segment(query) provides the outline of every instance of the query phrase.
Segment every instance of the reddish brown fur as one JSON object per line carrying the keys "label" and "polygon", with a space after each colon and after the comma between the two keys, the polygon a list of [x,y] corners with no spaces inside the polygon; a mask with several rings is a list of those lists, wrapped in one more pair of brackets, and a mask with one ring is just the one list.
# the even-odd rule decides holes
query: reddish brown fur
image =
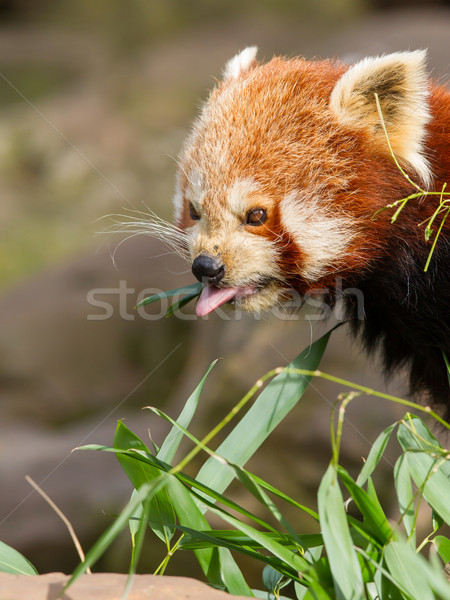
{"label": "reddish brown fur", "polygon": [[[348,275],[361,273],[373,256],[378,257],[386,246],[386,234],[391,214],[383,211],[372,221],[373,215],[393,199],[404,197],[414,190],[395,166],[388,152],[374,154],[369,132],[336,125],[330,118],[328,100],[332,89],[347,67],[332,61],[310,62],[300,59],[288,61],[276,58],[270,62],[244,75],[248,79],[251,102],[246,108],[248,113],[243,115],[241,98],[236,104],[229,103],[226,118],[231,125],[224,140],[224,133],[221,129],[195,132],[197,139],[215,137],[227,146],[229,168],[220,171],[219,188],[228,188],[235,179],[253,178],[261,187],[265,196],[274,200],[278,204],[287,187],[301,190],[316,187],[316,180],[325,181],[327,191],[340,211],[348,212],[364,225],[364,243],[356,239],[351,246],[351,257],[346,259],[345,271]],[[435,87],[430,98],[433,119],[429,126],[427,149],[435,176],[434,189],[441,189],[443,182],[450,179],[449,133],[444,124],[448,119],[450,100],[449,93],[442,88]],[[430,216],[434,209],[434,202],[425,199],[420,208],[420,216],[413,210],[397,225],[397,229],[405,228],[413,243],[415,225]],[[255,229],[252,233],[274,239],[284,234],[275,209],[271,214],[266,228]],[[203,173],[209,172],[208,153],[203,151],[203,143],[198,143],[187,159],[198,165]],[[301,249],[292,246],[283,257],[283,271],[289,274],[301,258]],[[211,94],[209,103],[214,104],[230,83],[224,81]],[[303,146],[307,152],[306,170],[304,156],[300,160],[292,152],[293,146]],[[277,121],[266,121],[260,115],[265,115],[269,98],[272,104],[271,113],[277,116]],[[186,204],[179,225],[184,228],[191,224],[188,208]],[[209,181],[218,181],[217,173],[210,172],[205,178]],[[216,201],[223,204],[226,200],[223,194],[217,196]],[[247,137],[244,145],[241,136]],[[314,129],[309,128],[314,121]],[[278,131],[282,123],[284,128]]]}
{"label": "reddish brown fur", "polygon": [[[177,225],[189,231],[194,229],[188,204],[199,202],[203,227],[202,234],[206,252],[225,264],[225,277],[218,286],[238,286],[256,279],[259,265],[248,265],[248,276],[236,275],[235,264],[246,262],[247,254],[239,255],[239,247],[228,249],[223,238],[213,251],[211,239],[220,234],[225,218],[237,219],[232,235],[255,236],[268,240],[268,248],[276,251],[277,286],[305,293],[334,287],[338,278],[346,286],[359,286],[367,296],[366,338],[369,345],[378,342],[384,344],[386,360],[394,365],[409,362],[414,370],[433,356],[433,364],[440,364],[436,376],[433,366],[426,367],[423,378],[411,373],[412,387],[431,389],[437,399],[448,401],[441,350],[445,349],[450,356],[449,339],[450,329],[448,303],[450,293],[448,277],[450,217],[443,229],[435,251],[433,266],[426,275],[422,270],[431,246],[424,239],[423,223],[434,213],[438,200],[435,195],[409,201],[395,224],[391,224],[392,210],[377,211],[417,191],[395,164],[379,123],[373,124],[374,109],[372,104],[371,121],[352,122],[330,109],[330,98],[348,67],[336,61],[285,60],[276,58],[264,65],[250,64],[235,77],[228,77],[213,91],[184,148],[179,176],[179,193],[181,201]],[[445,182],[450,182],[450,93],[444,88],[430,84],[427,110],[417,117],[417,108],[426,102],[426,90],[414,97],[414,85],[420,85],[421,73],[407,81],[419,58],[400,53],[392,56],[391,80],[396,80],[395,90],[384,90],[382,74],[379,94],[387,93],[385,123],[397,142],[405,124],[405,113],[401,113],[403,121],[395,123],[396,102],[411,107],[411,148],[416,142],[418,160],[410,165],[408,156],[397,156],[412,180],[419,183],[428,159],[432,176],[430,191],[440,191]],[[229,193],[236,181],[251,181],[247,208],[265,208],[268,220],[260,228],[246,224],[244,215],[231,214]],[[316,237],[327,227],[327,221],[348,227],[349,234],[345,243],[330,231],[331,247],[339,250],[329,256],[314,277],[307,261],[324,251],[315,237],[307,236],[317,224]],[[304,217],[304,244],[301,231],[287,232],[281,208],[288,197],[291,214]],[[372,93],[368,93],[368,102],[374,102]],[[400,140],[408,148],[408,138]]]}

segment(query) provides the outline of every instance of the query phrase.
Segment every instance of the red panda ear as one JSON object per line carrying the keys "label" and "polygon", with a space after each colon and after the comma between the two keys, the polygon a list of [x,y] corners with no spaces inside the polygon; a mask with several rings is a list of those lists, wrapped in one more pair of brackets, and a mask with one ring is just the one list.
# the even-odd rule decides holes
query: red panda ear
{"label": "red panda ear", "polygon": [[425,68],[426,51],[400,52],[375,58],[369,57],[350,67],[338,81],[330,95],[330,108],[341,123],[355,127],[363,127],[369,130],[375,143],[389,153],[385,134],[380,124],[375,95],[377,93],[392,150],[399,162],[410,165],[426,184],[430,181],[431,175],[427,160],[423,154],[423,142],[425,135],[425,127],[430,118],[427,99],[428,89]]}
{"label": "red panda ear", "polygon": [[247,72],[257,66],[256,55],[258,50],[256,46],[247,47],[227,62],[223,71],[223,79],[236,79],[242,74]]}

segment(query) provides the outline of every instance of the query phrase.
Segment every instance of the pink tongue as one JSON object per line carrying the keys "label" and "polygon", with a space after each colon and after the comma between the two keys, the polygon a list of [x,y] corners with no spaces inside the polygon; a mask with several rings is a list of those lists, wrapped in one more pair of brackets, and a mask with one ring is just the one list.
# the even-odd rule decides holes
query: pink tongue
{"label": "pink tongue", "polygon": [[238,287],[218,288],[210,286],[203,287],[203,289],[196,306],[196,314],[200,317],[207,315],[221,305],[235,297],[238,291]]}

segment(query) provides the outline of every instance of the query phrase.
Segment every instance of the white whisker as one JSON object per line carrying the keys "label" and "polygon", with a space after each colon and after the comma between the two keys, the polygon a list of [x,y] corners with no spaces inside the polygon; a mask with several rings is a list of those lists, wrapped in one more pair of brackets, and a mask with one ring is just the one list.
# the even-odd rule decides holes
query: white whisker
{"label": "white whisker", "polygon": [[174,252],[185,260],[189,260],[189,252],[187,240],[187,234],[181,228],[166,221],[155,214],[152,210],[145,206],[146,210],[128,210],[122,214],[111,214],[104,217],[114,221],[101,233],[118,234],[129,234],[125,239],[120,242],[112,256],[113,262],[115,253],[122,243],[138,235],[148,235],[159,239]]}
{"label": "white whisker", "polygon": [[118,269],[117,268],[117,267],[115,259],[116,254],[121,245],[130,239],[139,235],[139,233],[135,233],[128,236],[117,244],[112,253],[113,254],[110,253],[111,258],[114,268]]}

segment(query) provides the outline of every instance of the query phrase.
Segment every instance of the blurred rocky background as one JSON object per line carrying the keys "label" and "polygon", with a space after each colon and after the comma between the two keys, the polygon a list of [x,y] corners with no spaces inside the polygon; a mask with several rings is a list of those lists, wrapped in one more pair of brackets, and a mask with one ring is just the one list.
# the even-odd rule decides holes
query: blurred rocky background
{"label": "blurred rocky background", "polygon": [[[29,473],[70,518],[86,550],[127,501],[132,488],[113,455],[71,450],[85,443],[111,443],[117,419],[125,418],[129,427],[148,440],[148,429],[158,444],[167,428],[142,407],[152,403],[175,417],[213,358],[221,357],[206,386],[192,432],[200,436],[209,431],[263,372],[286,363],[328,327],[307,309],[295,320],[221,319],[214,315],[200,322],[186,309],[185,318],[159,319],[159,306],[145,313],[132,311],[138,296],[146,289],[169,289],[193,280],[187,266],[151,237],[104,234],[113,223],[112,214],[136,215],[151,210],[170,220],[176,155],[190,124],[226,61],[244,46],[257,44],[261,59],[275,54],[338,58],[351,62],[366,55],[428,47],[430,71],[435,79],[445,83],[449,73],[450,10],[447,2],[415,2],[387,0],[246,0],[129,0],[64,0],[0,0],[0,539],[24,553],[42,571],[72,571],[78,560],[63,523],[23,479]],[[341,388],[315,380],[303,400],[250,463],[250,468],[306,505],[315,506],[315,490],[329,460],[329,415]],[[349,468],[359,468],[375,436],[404,412],[374,397],[354,400],[348,408],[343,454]],[[343,329],[334,334],[322,365],[323,370],[385,391],[376,362],[365,358]],[[131,547],[125,533],[98,565],[99,570],[126,570]],[[163,547],[152,539],[147,544],[141,571],[152,572],[163,556]],[[201,575],[188,555],[181,555],[169,568],[168,573]],[[247,496],[236,486],[231,487],[236,500],[249,504]],[[312,522],[296,523],[299,532],[312,531]],[[402,381],[390,382],[388,390],[401,393]],[[254,582],[258,582],[260,567],[255,565]],[[391,464],[381,465],[389,478]]]}

